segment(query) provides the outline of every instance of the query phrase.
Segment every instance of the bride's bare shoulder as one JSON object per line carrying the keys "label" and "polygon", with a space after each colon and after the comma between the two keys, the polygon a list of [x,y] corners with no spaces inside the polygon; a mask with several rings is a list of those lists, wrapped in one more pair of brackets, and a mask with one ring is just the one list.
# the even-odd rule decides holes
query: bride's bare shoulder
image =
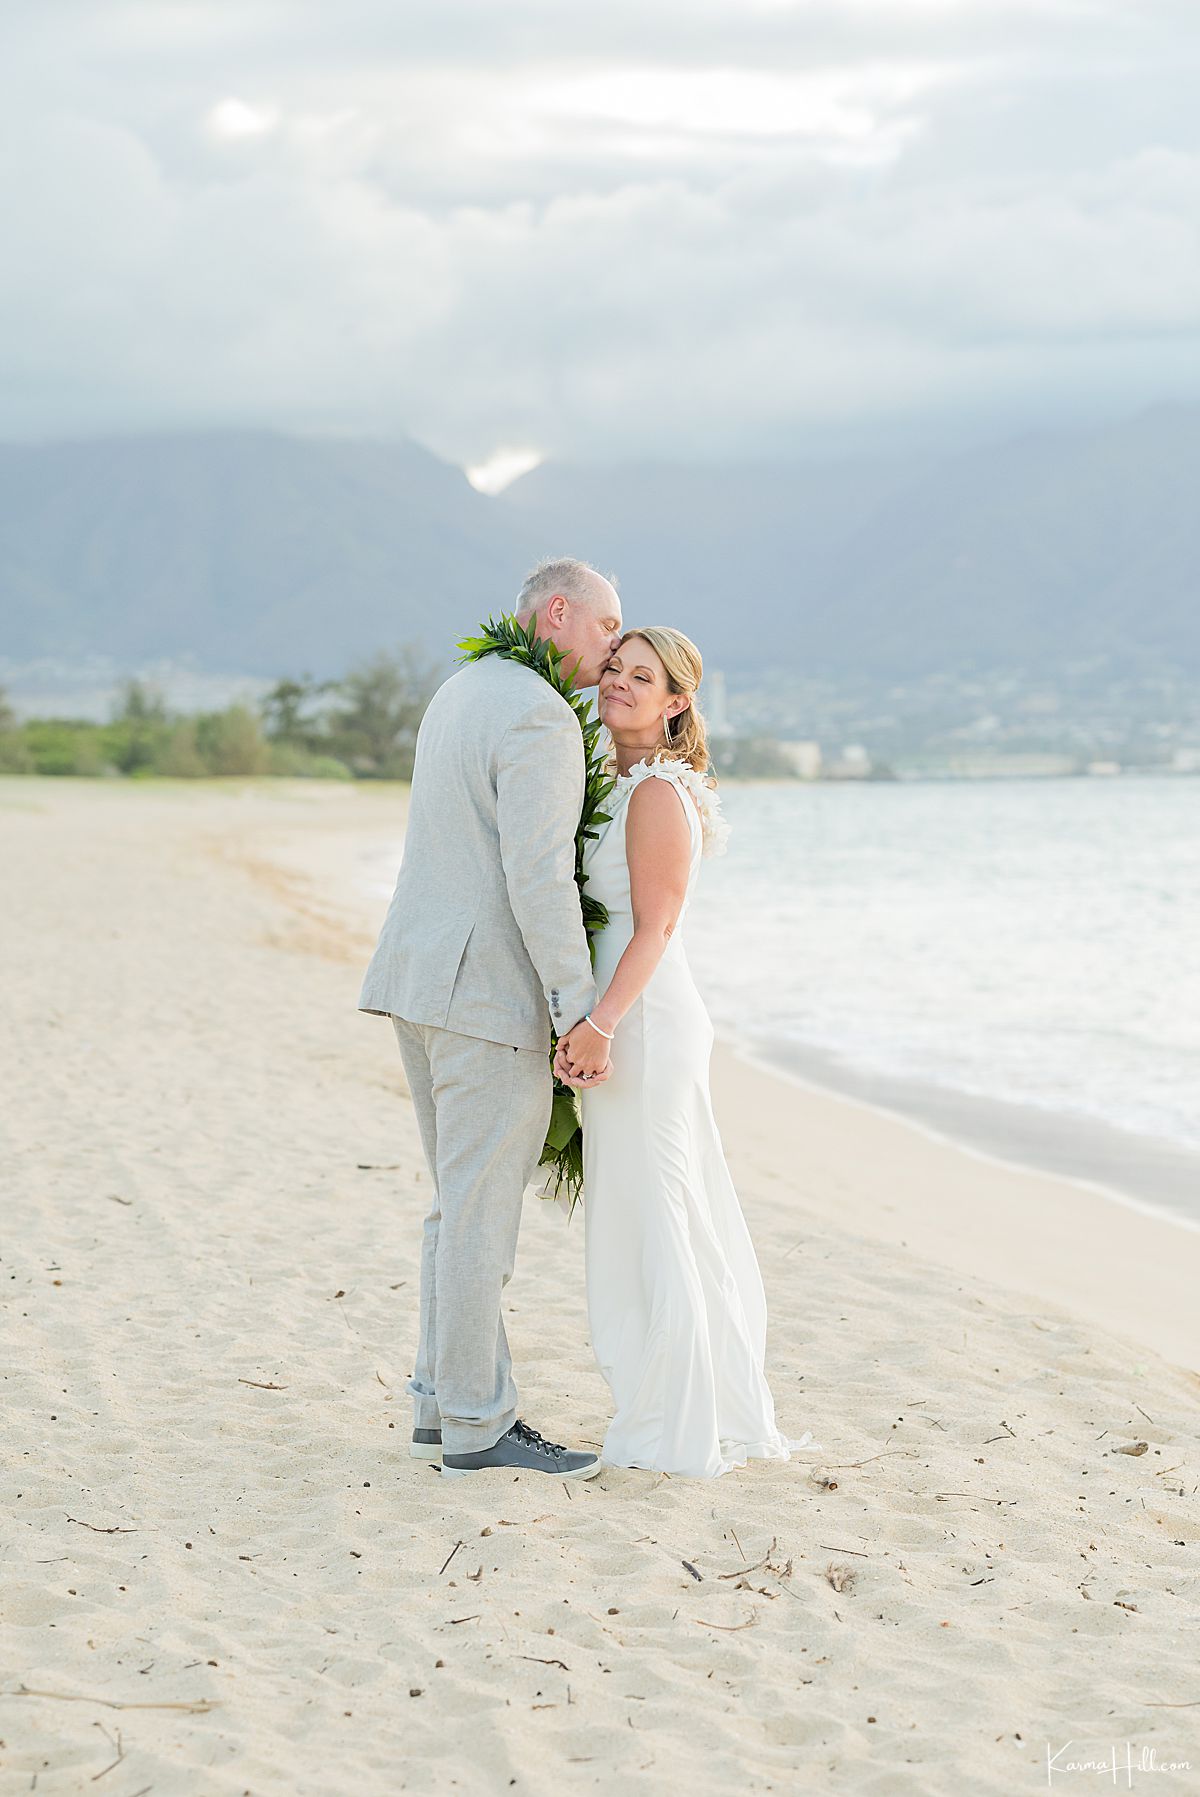
{"label": "bride's bare shoulder", "polygon": [[701,827],[703,850],[706,855],[725,853],[730,828],[723,815],[721,800],[715,782],[684,761],[663,757],[652,762],[644,761],[636,765],[622,780],[632,791],[637,785],[649,781],[653,784],[671,783],[679,792],[686,792],[691,801]]}

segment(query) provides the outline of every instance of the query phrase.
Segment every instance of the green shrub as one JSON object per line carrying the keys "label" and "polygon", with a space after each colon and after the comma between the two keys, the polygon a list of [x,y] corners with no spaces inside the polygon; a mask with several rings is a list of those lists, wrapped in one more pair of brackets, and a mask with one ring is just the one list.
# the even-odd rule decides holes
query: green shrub
{"label": "green shrub", "polygon": [[269,771],[273,775],[297,778],[352,780],[354,776],[350,768],[342,761],[331,755],[309,752],[289,742],[277,741],[271,744]]}
{"label": "green shrub", "polygon": [[172,727],[156,763],[156,771],[164,776],[178,778],[194,778],[206,776],[209,771],[197,745],[197,728],[195,720],[185,717]]}
{"label": "green shrub", "polygon": [[0,732],[0,774],[27,774],[35,771],[33,758],[24,739],[23,731],[15,730]]}
{"label": "green shrub", "polygon": [[202,714],[195,721],[197,750],[209,773],[220,776],[245,776],[267,773],[270,766],[270,748],[262,736],[258,717],[244,705],[238,702],[217,713]]}
{"label": "green shrub", "polygon": [[128,679],[122,683],[119,702],[114,709],[112,720],[105,729],[102,737],[104,758],[125,774],[154,772],[161,757],[165,753],[170,733],[165,703],[160,692],[136,679]]}
{"label": "green shrub", "polygon": [[28,720],[21,733],[34,773],[55,776],[93,776],[104,772],[111,761],[105,751],[105,728],[86,721],[66,719]]}

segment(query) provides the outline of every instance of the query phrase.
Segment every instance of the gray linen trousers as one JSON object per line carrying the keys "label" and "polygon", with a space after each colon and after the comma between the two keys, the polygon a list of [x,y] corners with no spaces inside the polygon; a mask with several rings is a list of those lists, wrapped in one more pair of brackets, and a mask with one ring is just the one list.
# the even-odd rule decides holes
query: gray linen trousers
{"label": "gray linen trousers", "polygon": [[538,1163],[552,1104],[551,1029],[563,1036],[597,1000],[575,877],[575,836],[584,797],[585,761],[580,724],[565,701],[532,670],[492,655],[457,672],[433,696],[418,733],[403,857],[392,899],[360,992],[359,1010],[391,1016],[434,1187],[422,1243],[419,1339],[411,1381],[415,1427],[442,1429],[443,1452],[471,1452],[495,1444],[517,1418],[517,1394],[501,1310],[503,1290],[513,1272],[523,1196]]}

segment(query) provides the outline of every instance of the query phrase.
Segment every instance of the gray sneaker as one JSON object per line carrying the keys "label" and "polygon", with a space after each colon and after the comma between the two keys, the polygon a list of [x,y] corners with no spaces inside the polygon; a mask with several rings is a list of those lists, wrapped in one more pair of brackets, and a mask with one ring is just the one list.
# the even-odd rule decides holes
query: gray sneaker
{"label": "gray sneaker", "polygon": [[442,1455],[442,1478],[456,1478],[494,1468],[535,1471],[565,1478],[584,1479],[593,1477],[602,1470],[602,1462],[596,1454],[569,1450],[562,1446],[548,1442],[537,1432],[518,1419],[501,1439],[490,1448],[476,1452]]}
{"label": "gray sneaker", "polygon": [[428,1429],[414,1428],[410,1448],[410,1453],[412,1457],[432,1462],[440,1462],[442,1455],[442,1438],[440,1429]]}

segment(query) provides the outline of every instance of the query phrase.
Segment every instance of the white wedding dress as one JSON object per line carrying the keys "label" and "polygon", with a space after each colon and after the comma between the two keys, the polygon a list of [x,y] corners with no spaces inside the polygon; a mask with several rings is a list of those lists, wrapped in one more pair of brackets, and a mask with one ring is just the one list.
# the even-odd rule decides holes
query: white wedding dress
{"label": "white wedding dress", "polygon": [[676,790],[691,831],[691,865],[683,911],[649,983],[615,1031],[612,1075],[605,1084],[582,1092],[587,1304],[593,1350],[615,1402],[601,1457],[610,1464],[699,1477],[716,1477],[755,1458],[786,1459],[794,1448],[820,1448],[809,1432],[791,1441],[779,1431],[765,1374],[766,1303],[758,1261],[725,1160],[710,1098],[709,1067],[714,1031],[685,957],[682,925],[705,849],[723,849],[728,828],[714,793],[694,770],[676,759],[640,763],[618,781],[605,807],[612,819],[584,852],[589,893],[607,906],[610,922],[598,938],[595,969],[598,991],[605,991],[634,929],[624,831],[631,794],[643,778],[663,778]]}

